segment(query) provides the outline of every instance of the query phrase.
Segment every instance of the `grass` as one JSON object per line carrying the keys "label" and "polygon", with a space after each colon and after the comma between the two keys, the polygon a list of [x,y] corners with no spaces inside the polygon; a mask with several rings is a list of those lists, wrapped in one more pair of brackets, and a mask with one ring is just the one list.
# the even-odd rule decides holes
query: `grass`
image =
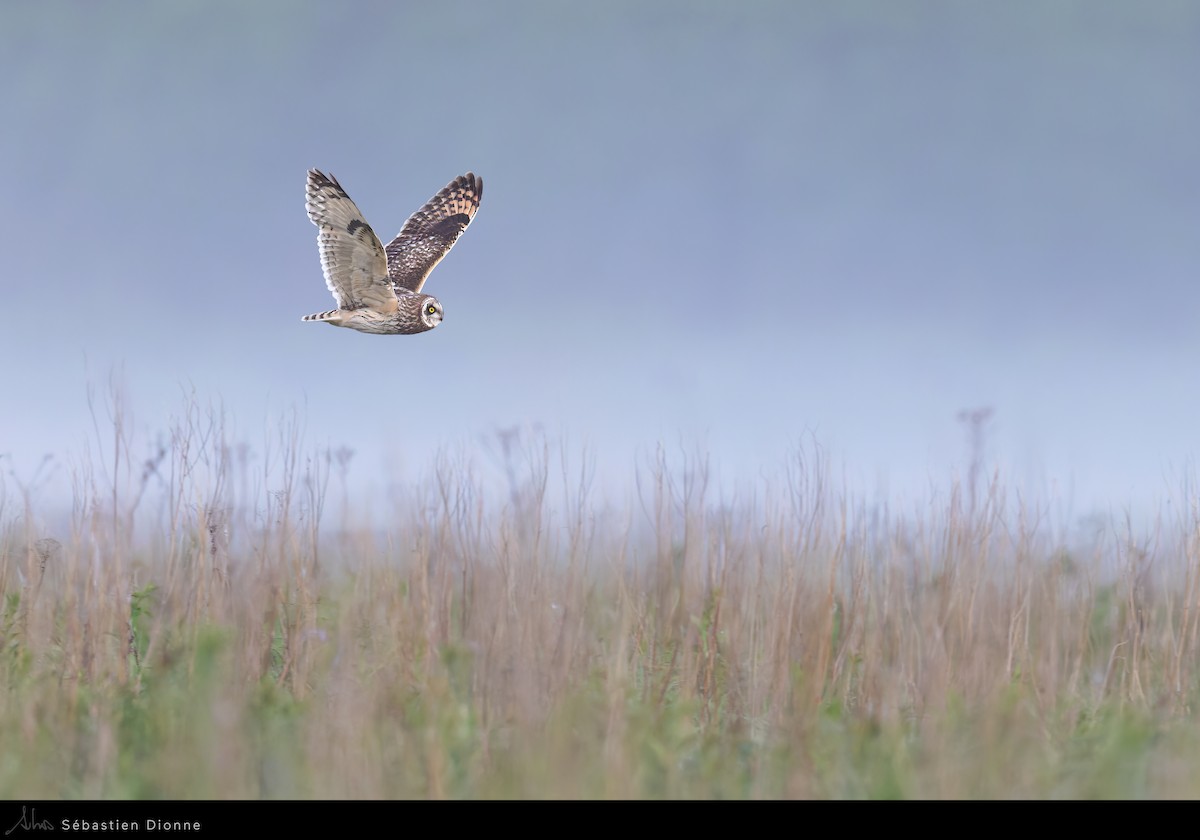
{"label": "grass", "polygon": [[1008,501],[998,474],[904,516],[866,507],[838,490],[817,447],[801,448],[778,480],[732,501],[716,496],[704,458],[658,455],[638,471],[623,509],[597,502],[588,469],[539,439],[498,438],[504,492],[492,492],[470,460],[443,457],[429,475],[369,517],[335,496],[352,458],[346,450],[304,455],[294,422],[260,453],[227,439],[221,415],[190,404],[158,445],[140,446],[115,398],[95,458],[73,469],[73,511],[53,528],[37,510],[37,488],[8,480],[0,509],[0,798],[788,798],[1194,797],[1200,795],[1196,647],[1200,602],[1200,529],[1195,498],[1182,518],[1139,540],[1127,526],[1078,546],[1053,533],[1036,508]]}

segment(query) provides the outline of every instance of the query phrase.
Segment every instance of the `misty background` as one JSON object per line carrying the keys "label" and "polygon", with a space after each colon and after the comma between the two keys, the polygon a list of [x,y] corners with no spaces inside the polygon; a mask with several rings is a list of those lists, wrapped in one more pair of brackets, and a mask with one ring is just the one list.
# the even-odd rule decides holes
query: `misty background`
{"label": "misty background", "polygon": [[[87,391],[93,389],[103,428],[106,383],[120,381],[138,434],[150,441],[179,413],[185,394],[225,411],[232,436],[257,446],[289,412],[302,417],[305,446],[353,448],[349,480],[364,498],[419,475],[440,450],[482,451],[500,429],[539,430],[595,457],[600,481],[621,491],[658,444],[707,450],[722,481],[751,483],[778,470],[801,441],[817,442],[852,487],[890,499],[914,498],[967,472],[970,447],[960,411],[991,407],[984,459],[1011,485],[1079,517],[1095,511],[1156,510],[1194,470],[1200,414],[1200,336],[1200,5],[1189,2],[516,2],[496,3],[45,2],[0,7],[0,137],[4,392],[0,409],[0,470],[27,482],[50,452],[64,494],[72,462],[95,445]],[[467,169],[486,181],[478,217],[425,286],[445,304],[445,323],[422,336],[371,336],[298,320],[331,307],[302,195],[308,167],[335,173],[385,243],[422,202]]]}

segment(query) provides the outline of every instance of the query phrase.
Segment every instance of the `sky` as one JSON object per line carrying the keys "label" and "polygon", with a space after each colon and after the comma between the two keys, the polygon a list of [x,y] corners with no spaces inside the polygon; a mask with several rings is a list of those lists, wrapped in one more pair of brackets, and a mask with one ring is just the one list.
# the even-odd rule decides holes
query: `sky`
{"label": "sky", "polygon": [[[354,449],[351,480],[364,491],[417,474],[444,448],[477,449],[500,428],[537,429],[582,448],[619,484],[661,444],[705,450],[722,479],[747,480],[778,470],[803,441],[818,442],[848,481],[868,493],[903,499],[965,472],[969,449],[960,411],[990,407],[984,457],[1013,487],[1066,499],[1072,512],[1156,505],[1193,471],[1200,435],[1200,84],[1200,6],[1191,2],[894,2],[438,2],[44,2],[0,6],[0,157],[8,167],[0,200],[1,288],[9,316],[0,335],[6,382],[0,410],[0,472],[26,482],[48,452],[64,463],[94,435],[87,397],[116,378],[146,439],[169,426],[187,393],[226,412],[233,434],[255,444],[288,411],[302,415],[306,444]],[[445,305],[443,325],[420,336],[372,336],[298,320],[331,307],[302,197],[309,167],[334,173],[385,241],[443,184],[469,169],[485,179],[484,201],[472,225],[424,287]]]}

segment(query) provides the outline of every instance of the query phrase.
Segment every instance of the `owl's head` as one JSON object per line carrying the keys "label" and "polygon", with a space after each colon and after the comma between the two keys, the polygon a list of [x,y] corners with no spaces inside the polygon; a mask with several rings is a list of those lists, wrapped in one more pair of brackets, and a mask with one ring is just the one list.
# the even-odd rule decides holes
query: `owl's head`
{"label": "owl's head", "polygon": [[426,329],[432,329],[440,324],[444,315],[442,304],[434,297],[425,295],[421,301],[420,308],[420,318],[422,323]]}

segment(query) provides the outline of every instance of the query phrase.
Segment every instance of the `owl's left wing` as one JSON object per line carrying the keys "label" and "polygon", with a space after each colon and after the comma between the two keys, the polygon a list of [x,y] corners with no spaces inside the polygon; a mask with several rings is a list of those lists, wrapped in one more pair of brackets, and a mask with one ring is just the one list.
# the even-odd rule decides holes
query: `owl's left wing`
{"label": "owl's left wing", "polygon": [[420,291],[428,275],[448,252],[473,219],[482,197],[482,178],[469,172],[454,179],[409,218],[398,235],[386,247],[387,264],[391,280],[397,293]]}
{"label": "owl's left wing", "polygon": [[346,310],[368,307],[383,312],[396,311],[397,299],[387,272],[387,260],[378,237],[362,217],[361,212],[335,178],[314,169],[309,170],[306,187],[306,208],[309,218],[319,228],[318,243],[321,262],[326,282],[339,307]]}

